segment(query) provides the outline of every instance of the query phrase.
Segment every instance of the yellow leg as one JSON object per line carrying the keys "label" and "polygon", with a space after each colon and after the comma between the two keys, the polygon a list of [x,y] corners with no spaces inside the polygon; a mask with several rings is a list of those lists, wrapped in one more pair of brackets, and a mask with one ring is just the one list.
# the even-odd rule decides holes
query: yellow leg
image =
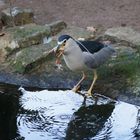
{"label": "yellow leg", "polygon": [[87,92],[87,96],[92,96],[92,90],[95,83],[97,79],[97,73],[95,69],[94,71],[94,77],[91,85],[88,91]]}
{"label": "yellow leg", "polygon": [[72,90],[72,91],[77,92],[79,90],[80,86],[80,85],[82,82],[86,77],[85,73],[82,71],[82,77],[78,83],[76,84]]}

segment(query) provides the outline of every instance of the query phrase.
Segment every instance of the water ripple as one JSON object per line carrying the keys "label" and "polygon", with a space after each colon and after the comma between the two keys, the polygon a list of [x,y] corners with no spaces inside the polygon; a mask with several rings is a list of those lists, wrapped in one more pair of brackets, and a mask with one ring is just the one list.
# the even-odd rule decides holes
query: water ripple
{"label": "water ripple", "polygon": [[69,140],[104,140],[102,139],[111,140],[117,140],[124,139],[122,140],[134,139],[134,131],[138,125],[137,122],[137,116],[139,107],[124,103],[121,102],[117,103],[111,103],[106,99],[102,99],[99,105],[95,105],[90,101],[86,106],[82,106],[83,101],[83,97],[70,91],[48,91],[48,90],[32,92],[23,90],[23,94],[20,98],[20,107],[17,118],[17,123],[19,134],[27,140],[48,140],[46,139],[53,140],[55,139],[58,140],[64,139]]}

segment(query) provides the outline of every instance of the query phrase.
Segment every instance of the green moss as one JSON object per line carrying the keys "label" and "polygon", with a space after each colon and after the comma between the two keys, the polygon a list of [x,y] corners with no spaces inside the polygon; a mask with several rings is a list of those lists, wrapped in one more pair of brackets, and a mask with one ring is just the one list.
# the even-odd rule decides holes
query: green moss
{"label": "green moss", "polygon": [[5,49],[9,54],[12,50],[12,49],[8,47],[5,47]]}
{"label": "green moss", "polygon": [[22,73],[20,72],[25,72],[25,70],[31,71],[30,70],[39,66],[46,61],[47,58],[47,62],[49,59],[50,61],[53,56],[47,56],[47,53],[43,53],[46,52],[51,49],[52,49],[52,47],[48,45],[44,46],[46,45],[35,45],[37,46],[32,46],[25,48],[23,48],[20,52],[16,54],[16,57],[15,55],[11,55],[11,58],[13,58],[9,60],[11,65],[12,66],[14,71],[18,72]]}
{"label": "green moss", "polygon": [[24,72],[24,68],[21,61],[18,61],[14,64],[12,64],[12,68],[13,67],[15,72],[22,73]]}
{"label": "green moss", "polygon": [[41,33],[46,35],[47,37],[50,33],[50,29],[46,26],[34,25],[29,25],[27,26],[28,25],[21,27],[16,27],[7,29],[7,31],[13,33],[13,38],[18,40],[19,39],[24,38],[28,38],[30,36],[36,36],[36,35]]}
{"label": "green moss", "polygon": [[106,76],[110,77],[108,76],[112,77],[117,75],[125,77],[132,77],[139,73],[140,65],[140,57],[137,55],[132,55],[134,56],[129,57],[131,56],[127,57],[129,56],[121,56],[119,57],[115,60],[113,60],[107,63],[101,67],[100,66],[99,71],[102,77],[106,77]]}

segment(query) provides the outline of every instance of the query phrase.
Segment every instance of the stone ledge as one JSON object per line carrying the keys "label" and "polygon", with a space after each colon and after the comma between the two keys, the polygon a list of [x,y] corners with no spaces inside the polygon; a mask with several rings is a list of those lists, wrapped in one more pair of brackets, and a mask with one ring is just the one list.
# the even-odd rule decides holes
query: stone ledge
{"label": "stone ledge", "polygon": [[22,9],[18,7],[13,7],[12,9],[8,8],[9,9],[4,9],[1,13],[1,19],[4,25],[7,26],[13,26],[17,25],[15,26],[20,26],[31,23],[34,23],[34,14],[32,10],[30,9]]}
{"label": "stone ledge", "polygon": [[135,47],[136,48],[140,46],[140,33],[136,31],[130,27],[118,27],[114,28],[111,28],[106,30],[104,36],[106,38],[113,41],[123,43],[132,47]]}

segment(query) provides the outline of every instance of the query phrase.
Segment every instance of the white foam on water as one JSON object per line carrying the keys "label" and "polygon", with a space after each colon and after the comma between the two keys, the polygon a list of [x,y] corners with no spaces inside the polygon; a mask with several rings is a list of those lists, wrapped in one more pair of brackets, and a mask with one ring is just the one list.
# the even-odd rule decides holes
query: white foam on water
{"label": "white foam on water", "polygon": [[[57,134],[57,138],[59,135],[64,136],[65,136],[65,130],[67,127],[69,120],[70,122],[71,117],[76,110],[81,106],[83,102],[83,98],[82,96],[71,91],[70,90],[64,91],[58,90],[60,91],[51,91],[45,90],[33,92],[29,91],[27,91],[23,88],[18,89],[23,93],[23,94],[20,99],[20,103],[22,107],[25,110],[34,111],[38,111],[37,115],[41,118],[41,122],[28,121],[33,118],[32,117],[31,115],[24,116],[24,113],[23,115],[19,115],[18,120],[18,128],[21,136],[26,136],[26,140],[28,140],[32,139],[36,140],[41,139],[39,140],[46,139],[53,139]],[[43,130],[39,132],[39,130],[37,131],[36,125],[40,126],[40,130]],[[53,123],[47,126],[46,121],[49,121],[49,123]],[[49,131],[47,132],[42,135],[42,131]],[[46,128],[42,126],[43,124],[46,125]],[[55,134],[51,135],[53,134],[51,133],[57,133]],[[29,120],[26,119],[28,118]]]}

